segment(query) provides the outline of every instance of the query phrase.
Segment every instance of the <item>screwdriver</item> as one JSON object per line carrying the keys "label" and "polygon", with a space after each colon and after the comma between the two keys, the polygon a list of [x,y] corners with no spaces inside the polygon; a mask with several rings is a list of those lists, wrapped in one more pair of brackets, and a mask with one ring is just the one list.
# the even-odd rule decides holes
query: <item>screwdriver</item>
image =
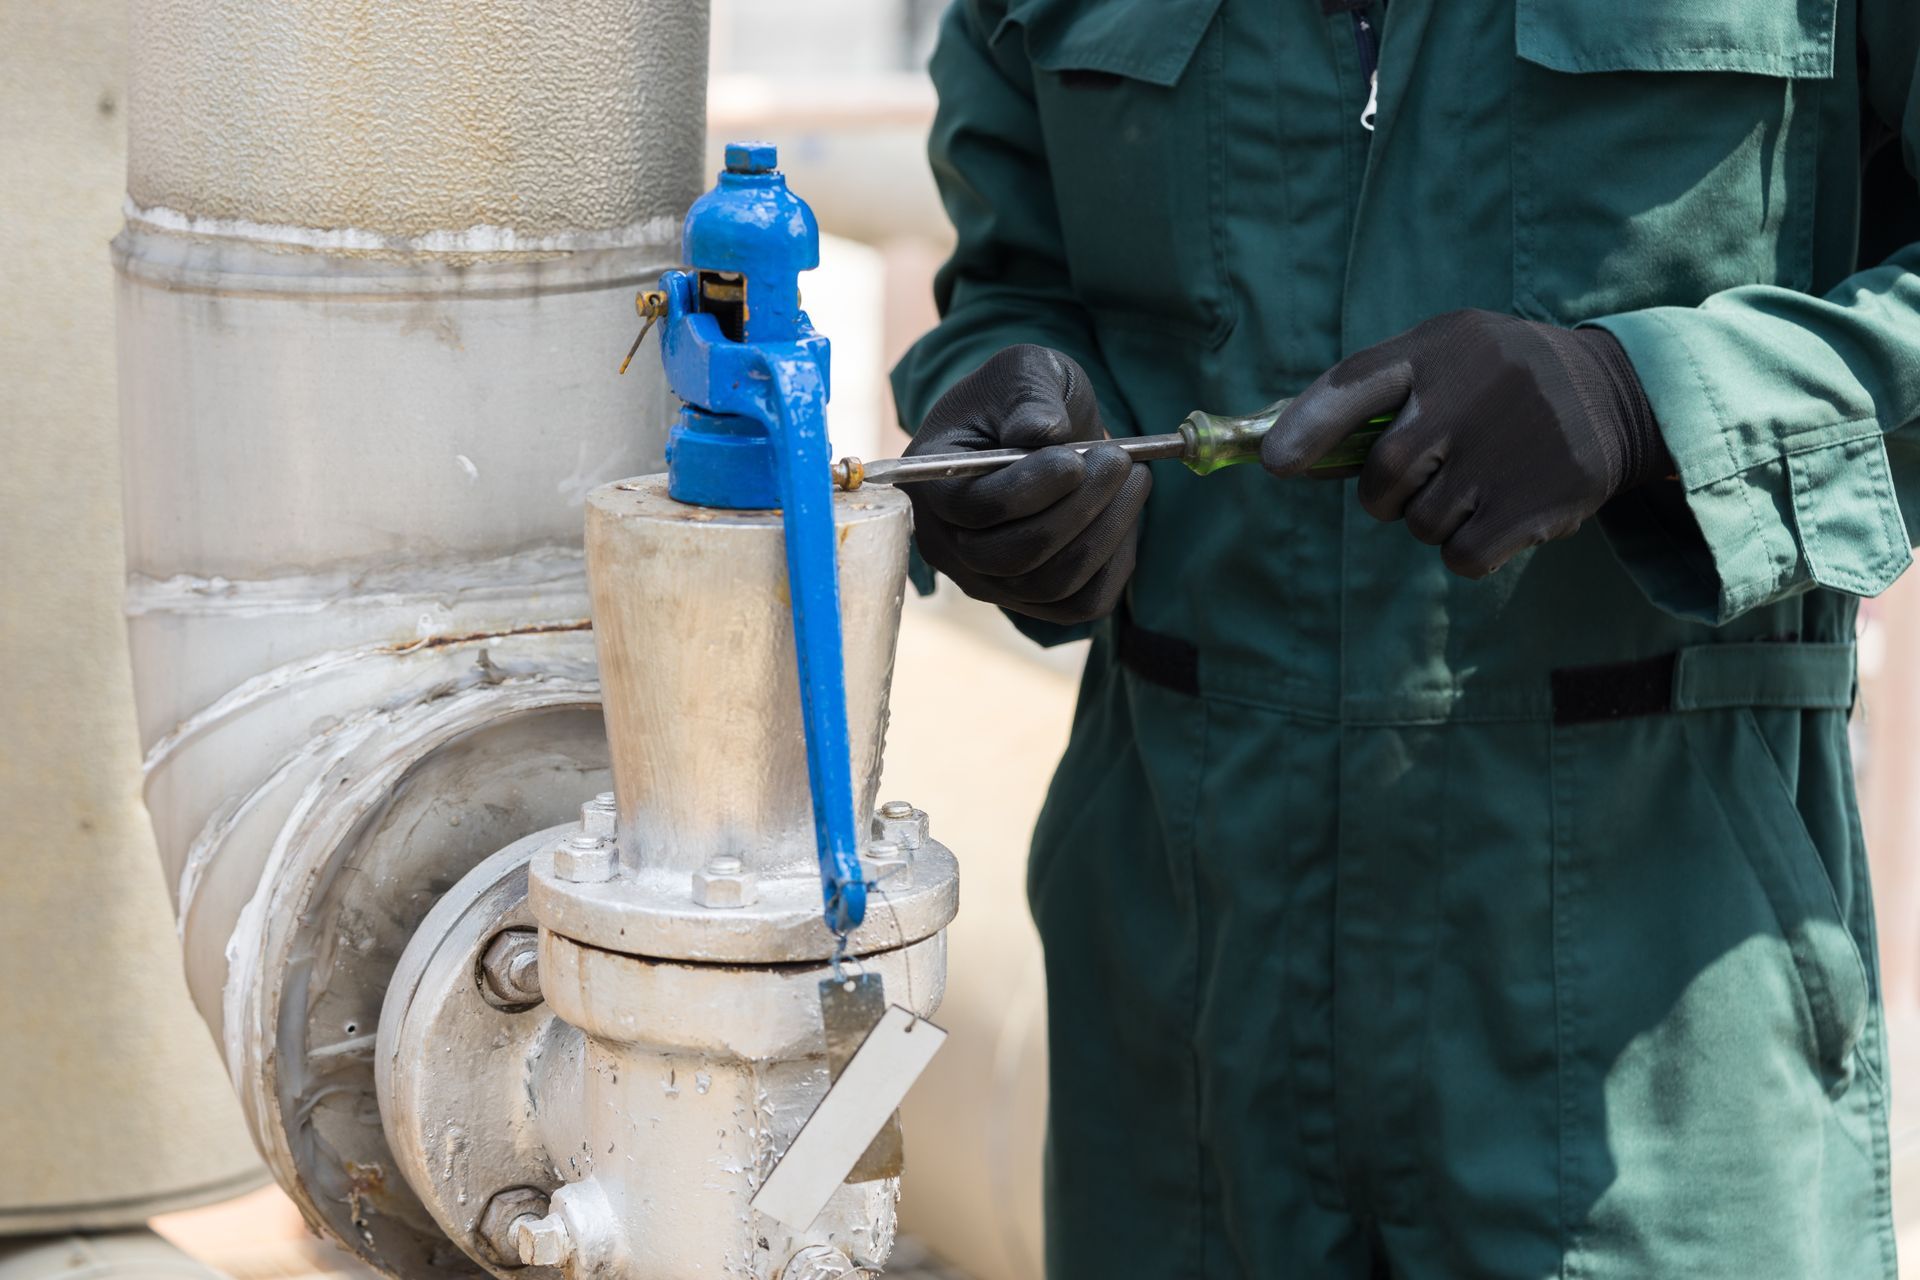
{"label": "screwdriver", "polygon": [[[1116,445],[1137,462],[1177,459],[1197,474],[1205,475],[1224,467],[1257,459],[1261,441],[1291,401],[1285,398],[1252,415],[1241,417],[1193,411],[1174,432],[1140,437],[1075,442],[1067,446],[1080,454],[1105,443]],[[866,484],[894,485],[991,473],[1035,452],[1029,449],[1013,448],[910,456],[866,462],[847,456],[833,465],[833,481],[840,489],[852,491]],[[1374,418],[1309,467],[1309,471],[1328,472],[1360,467],[1373,443],[1393,420],[1391,414]]]}

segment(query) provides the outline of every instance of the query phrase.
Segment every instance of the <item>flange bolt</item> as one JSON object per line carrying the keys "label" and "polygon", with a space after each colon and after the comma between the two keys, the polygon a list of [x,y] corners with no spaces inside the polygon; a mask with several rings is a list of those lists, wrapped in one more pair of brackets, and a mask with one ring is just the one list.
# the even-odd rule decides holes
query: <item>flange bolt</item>
{"label": "flange bolt", "polygon": [[610,840],[616,835],[617,813],[614,792],[604,792],[582,805],[581,814],[582,832],[598,838]]}
{"label": "flange bolt", "polygon": [[617,861],[616,851],[610,841],[584,830],[571,836],[554,853],[554,872],[560,879],[575,883],[599,883],[612,879]]}
{"label": "flange bolt", "polygon": [[511,1268],[522,1265],[514,1233],[519,1221],[537,1221],[549,1212],[549,1199],[547,1193],[531,1187],[514,1187],[498,1192],[489,1200],[475,1229],[482,1251],[500,1266]]}
{"label": "flange bolt", "polygon": [[728,855],[712,857],[704,868],[693,873],[691,891],[693,900],[701,906],[717,909],[741,908],[757,901],[757,876],[746,868],[739,857]]}
{"label": "flange bolt", "polygon": [[874,815],[871,826],[871,833],[874,838],[896,844],[906,851],[909,858],[930,839],[930,825],[926,812],[903,800],[891,800],[881,805]]}
{"label": "flange bolt", "polygon": [[849,1280],[866,1275],[865,1271],[855,1265],[845,1253],[831,1246],[817,1245],[804,1248],[791,1257],[781,1273],[780,1280]]}
{"label": "flange bolt", "polygon": [[514,1224],[514,1238],[520,1262],[528,1266],[561,1266],[572,1249],[572,1242],[564,1220],[557,1214],[550,1213],[542,1218],[523,1217]]}
{"label": "flange bolt", "polygon": [[535,929],[511,928],[495,934],[485,949],[480,966],[484,994],[495,1007],[516,1009],[542,1002],[542,995],[538,967],[538,937]]}

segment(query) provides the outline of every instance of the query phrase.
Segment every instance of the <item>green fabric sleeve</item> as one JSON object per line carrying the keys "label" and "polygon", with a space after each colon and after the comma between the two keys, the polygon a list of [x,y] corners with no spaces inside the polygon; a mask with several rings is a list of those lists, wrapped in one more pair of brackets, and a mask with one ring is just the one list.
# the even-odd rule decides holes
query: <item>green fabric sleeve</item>
{"label": "green fabric sleeve", "polygon": [[[1595,320],[1622,343],[1639,374],[1676,466],[1685,509],[1652,489],[1632,492],[1602,510],[1600,522],[1629,572],[1657,605],[1677,615],[1717,624],[1815,585],[1860,595],[1879,594],[1910,564],[1915,531],[1920,531],[1920,245],[1914,243],[1818,297],[1772,286],[1745,286],[1714,295],[1697,307],[1660,307]],[[1867,107],[1898,131],[1908,174],[1920,176],[1920,19],[1909,0],[1869,0],[1861,17],[1868,56]]]}
{"label": "green fabric sleeve", "polygon": [[[1012,344],[1035,343],[1061,351],[1076,360],[1093,380],[1106,423],[1114,435],[1131,433],[1086,314],[1074,293],[1066,263],[1028,64],[1017,32],[990,44],[995,19],[971,0],[960,0],[946,15],[930,68],[940,100],[928,143],[931,166],[958,241],[953,255],[936,275],[934,290],[942,321],[914,345],[892,371],[892,387],[903,427],[911,433],[943,393],[997,351]],[[1061,626],[1009,613],[1017,628],[1043,645],[1085,637],[1090,626]],[[911,567],[914,584],[924,594],[932,590],[934,573],[915,553]]]}

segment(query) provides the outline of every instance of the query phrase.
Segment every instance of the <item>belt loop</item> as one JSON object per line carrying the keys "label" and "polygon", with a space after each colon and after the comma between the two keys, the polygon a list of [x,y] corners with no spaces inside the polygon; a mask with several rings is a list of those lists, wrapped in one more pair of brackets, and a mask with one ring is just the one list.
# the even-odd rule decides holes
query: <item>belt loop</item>
{"label": "belt loop", "polygon": [[1850,710],[1854,700],[1856,649],[1852,643],[1788,643],[1756,642],[1691,647],[1678,652],[1673,683],[1673,709],[1680,712],[1738,707],[1766,707]]}
{"label": "belt loop", "polygon": [[1690,646],[1666,655],[1624,662],[1553,670],[1549,675],[1555,724],[1570,724],[1667,713],[1747,707],[1848,710],[1853,704],[1855,685],[1855,646],[1850,643],[1814,643],[1762,641]]}

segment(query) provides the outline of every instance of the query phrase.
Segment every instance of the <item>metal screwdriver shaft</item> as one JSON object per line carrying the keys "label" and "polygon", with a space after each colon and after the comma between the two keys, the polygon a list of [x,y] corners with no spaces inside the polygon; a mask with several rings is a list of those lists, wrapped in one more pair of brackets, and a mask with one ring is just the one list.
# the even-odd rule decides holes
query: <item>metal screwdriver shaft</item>
{"label": "metal screwdriver shaft", "polygon": [[[851,490],[867,483],[892,485],[981,475],[996,471],[1035,452],[1027,449],[1002,449],[909,456],[865,462],[849,456],[834,464],[834,481],[840,488]],[[1114,444],[1138,462],[1182,457],[1186,444],[1177,432],[1162,435],[1075,443],[1064,447],[1083,454],[1097,445]]]}
{"label": "metal screwdriver shaft", "polygon": [[[1138,462],[1176,459],[1202,476],[1220,468],[1256,459],[1262,440],[1291,400],[1282,400],[1253,415],[1238,417],[1195,411],[1172,433],[1109,440],[1077,442],[1064,446],[1082,454],[1099,445],[1114,444]],[[865,462],[848,456],[833,464],[834,485],[849,492],[866,484],[895,485],[989,474],[1030,455],[1035,449],[1005,449],[926,454]],[[1328,472],[1352,469],[1364,462],[1368,449],[1391,421],[1391,414],[1373,419],[1311,466],[1311,471]]]}

